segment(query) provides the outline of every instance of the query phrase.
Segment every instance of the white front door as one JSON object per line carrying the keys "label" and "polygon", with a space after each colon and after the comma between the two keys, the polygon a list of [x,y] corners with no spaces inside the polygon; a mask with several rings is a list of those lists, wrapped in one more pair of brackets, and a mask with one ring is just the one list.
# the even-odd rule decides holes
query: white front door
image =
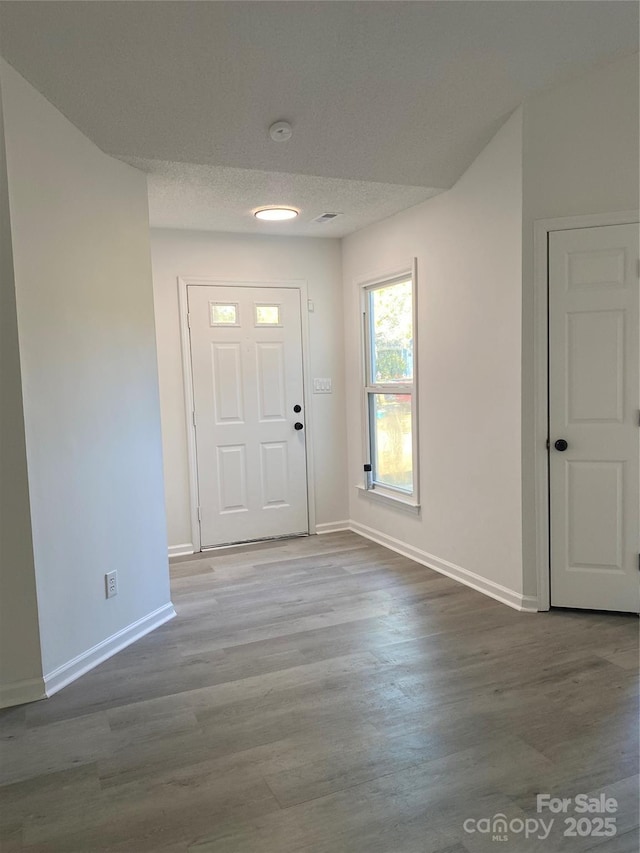
{"label": "white front door", "polygon": [[306,460],[305,445],[300,291],[292,288],[194,285],[187,287],[196,432],[197,469],[202,547],[297,534],[308,532]]}
{"label": "white front door", "polygon": [[621,225],[552,232],[549,236],[549,355],[551,606],[638,612],[639,605],[640,382],[638,248],[638,225]]}

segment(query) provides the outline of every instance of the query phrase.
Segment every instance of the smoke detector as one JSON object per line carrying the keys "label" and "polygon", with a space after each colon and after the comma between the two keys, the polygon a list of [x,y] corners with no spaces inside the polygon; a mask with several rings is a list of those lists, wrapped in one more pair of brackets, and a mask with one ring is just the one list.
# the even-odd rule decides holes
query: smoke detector
{"label": "smoke detector", "polygon": [[274,123],[269,129],[269,134],[272,140],[281,142],[289,140],[292,136],[293,131],[291,126],[288,122],[280,120]]}

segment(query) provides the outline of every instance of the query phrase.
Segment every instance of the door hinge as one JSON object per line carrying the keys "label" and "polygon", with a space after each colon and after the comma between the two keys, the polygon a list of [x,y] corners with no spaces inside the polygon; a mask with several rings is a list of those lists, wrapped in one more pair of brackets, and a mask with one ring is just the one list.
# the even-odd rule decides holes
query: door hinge
{"label": "door hinge", "polygon": [[198,521],[201,522],[201,507],[199,506],[198,505],[197,510]]}
{"label": "door hinge", "polygon": [[194,428],[198,427],[197,426],[196,417],[196,413],[194,409],[192,412],[192,419]]}
{"label": "door hinge", "polygon": [[190,313],[187,313],[187,324],[189,329],[191,329],[191,318]]}

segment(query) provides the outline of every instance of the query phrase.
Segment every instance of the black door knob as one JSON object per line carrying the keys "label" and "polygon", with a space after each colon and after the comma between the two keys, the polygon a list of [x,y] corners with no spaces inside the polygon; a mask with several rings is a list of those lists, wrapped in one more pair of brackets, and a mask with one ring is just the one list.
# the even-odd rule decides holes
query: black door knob
{"label": "black door knob", "polygon": [[293,410],[296,414],[297,413],[301,412],[302,408],[299,404],[295,404],[297,405],[294,405]]}
{"label": "black door knob", "polygon": [[567,441],[563,439],[559,439],[555,441],[554,446],[557,451],[563,452],[567,450],[568,445]]}
{"label": "black door knob", "polygon": [[303,424],[300,422],[296,422],[294,425],[295,430],[299,430],[298,431],[303,429]]}

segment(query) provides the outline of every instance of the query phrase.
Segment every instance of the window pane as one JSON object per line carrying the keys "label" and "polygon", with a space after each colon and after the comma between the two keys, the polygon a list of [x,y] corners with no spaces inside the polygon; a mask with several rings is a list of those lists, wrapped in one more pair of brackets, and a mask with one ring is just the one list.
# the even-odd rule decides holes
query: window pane
{"label": "window pane", "polygon": [[412,492],[413,488],[412,455],[411,401],[411,395],[370,394],[370,412],[372,448],[373,476],[374,482]]}
{"label": "window pane", "polygon": [[211,325],[237,325],[237,304],[232,304],[210,303],[211,315]]}
{"label": "window pane", "polygon": [[256,305],[256,325],[280,325],[280,309],[279,305]]}
{"label": "window pane", "polygon": [[412,284],[410,280],[374,289],[369,292],[371,323],[371,383],[404,383],[411,382],[413,378],[413,338],[412,315]]}

